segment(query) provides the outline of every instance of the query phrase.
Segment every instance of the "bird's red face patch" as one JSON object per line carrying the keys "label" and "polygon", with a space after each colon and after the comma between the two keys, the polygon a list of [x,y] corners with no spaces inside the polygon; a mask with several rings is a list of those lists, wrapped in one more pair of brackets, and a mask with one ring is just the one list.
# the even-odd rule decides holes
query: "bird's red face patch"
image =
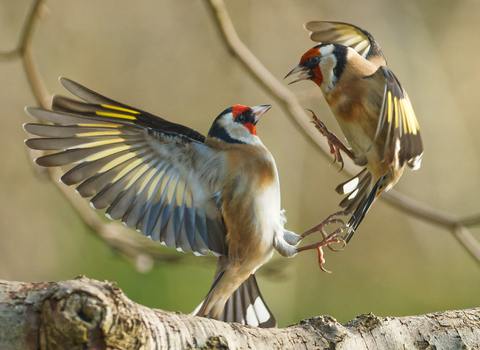
{"label": "bird's red face patch", "polygon": [[300,64],[304,66],[309,68],[313,75],[313,76],[310,80],[314,81],[317,85],[321,85],[323,81],[323,76],[320,68],[319,59],[317,64],[313,64],[315,57],[321,58],[321,55],[318,48],[313,48],[309,50],[301,57]]}
{"label": "bird's red face patch", "polygon": [[[237,117],[238,116],[243,115],[241,114],[250,110],[250,108],[249,107],[242,105],[236,105],[232,107],[232,110],[233,120],[237,122],[240,122]],[[251,122],[247,120],[244,121],[240,123],[253,135],[257,135],[256,129],[255,125]]]}
{"label": "bird's red face patch", "polygon": [[243,125],[245,126],[244,127],[248,129],[252,135],[257,135],[256,128],[254,124],[252,123],[247,123]]}

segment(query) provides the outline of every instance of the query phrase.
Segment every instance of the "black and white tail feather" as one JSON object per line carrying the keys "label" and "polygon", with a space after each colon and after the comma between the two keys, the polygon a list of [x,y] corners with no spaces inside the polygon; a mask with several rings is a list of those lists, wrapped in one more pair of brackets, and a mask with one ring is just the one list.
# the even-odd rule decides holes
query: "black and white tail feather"
{"label": "black and white tail feather", "polygon": [[[230,297],[226,303],[223,311],[218,319],[225,322],[236,322],[241,324],[266,328],[276,327],[277,323],[273,315],[265,303],[258,287],[256,280],[255,275],[251,274]],[[219,281],[223,274],[220,274],[213,284],[210,291],[202,302],[198,306],[192,314],[195,315],[202,315],[209,298],[217,282]],[[211,317],[208,313],[205,317]]]}

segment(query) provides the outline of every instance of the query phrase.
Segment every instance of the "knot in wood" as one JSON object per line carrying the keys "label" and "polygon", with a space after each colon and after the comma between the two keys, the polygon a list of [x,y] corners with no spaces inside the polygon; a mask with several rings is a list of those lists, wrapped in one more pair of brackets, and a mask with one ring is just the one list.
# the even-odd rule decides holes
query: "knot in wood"
{"label": "knot in wood", "polygon": [[214,335],[216,336],[212,336],[204,343],[206,344],[199,349],[203,350],[226,350],[230,349],[230,348],[226,339],[226,338],[220,335]]}
{"label": "knot in wood", "polygon": [[347,335],[347,331],[343,325],[337,322],[335,318],[325,315],[327,316],[322,316],[313,318],[314,324],[318,329],[324,339],[325,338],[328,342],[335,344],[341,342]]}
{"label": "knot in wood", "polygon": [[41,336],[44,342],[53,349],[57,348],[55,344],[61,344],[72,349],[80,348],[86,346],[98,345],[103,342],[100,326],[105,313],[105,309],[101,301],[97,298],[85,292],[79,291],[66,295],[60,299],[53,297],[44,302],[41,318]]}
{"label": "knot in wood", "polygon": [[371,313],[366,313],[359,316],[354,320],[352,321],[356,321],[358,326],[362,327],[364,330],[369,331],[379,326],[382,326],[384,323],[382,319],[376,316],[373,313],[369,312]]}

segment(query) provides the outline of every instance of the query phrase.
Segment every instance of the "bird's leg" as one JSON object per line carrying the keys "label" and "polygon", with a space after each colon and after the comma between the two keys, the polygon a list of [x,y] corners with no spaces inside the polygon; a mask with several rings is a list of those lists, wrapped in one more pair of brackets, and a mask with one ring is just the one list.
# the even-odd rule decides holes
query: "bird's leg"
{"label": "bird's leg", "polygon": [[330,271],[326,270],[323,266],[325,260],[323,257],[323,252],[322,247],[327,246],[330,250],[334,251],[338,251],[342,249],[335,249],[330,246],[330,244],[335,243],[343,243],[345,246],[345,242],[342,237],[338,237],[337,234],[342,233],[345,227],[345,226],[339,228],[329,235],[325,232],[324,227],[327,225],[335,223],[340,223],[344,226],[344,221],[340,219],[335,218],[335,216],[340,215],[345,215],[352,214],[348,211],[341,211],[331,215],[321,223],[313,228],[305,232],[300,236],[300,240],[311,234],[315,232],[320,231],[323,237],[322,241],[306,246],[297,248],[297,252],[300,252],[313,249],[317,249],[318,255],[318,259],[320,268],[325,272],[330,273]]}
{"label": "bird's leg", "polygon": [[341,167],[340,172],[343,168],[344,162],[340,151],[342,151],[350,158],[356,162],[356,158],[352,151],[345,146],[338,138],[335,134],[329,131],[324,123],[318,119],[313,111],[309,110],[312,114],[313,123],[317,129],[321,134],[327,138],[328,144],[330,148],[330,153],[334,156],[334,160],[332,164],[336,162],[341,163]]}

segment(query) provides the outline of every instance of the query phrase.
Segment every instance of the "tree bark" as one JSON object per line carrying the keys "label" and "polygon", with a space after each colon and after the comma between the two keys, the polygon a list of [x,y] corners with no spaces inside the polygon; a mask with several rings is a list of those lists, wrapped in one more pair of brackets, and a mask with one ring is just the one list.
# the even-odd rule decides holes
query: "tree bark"
{"label": "tree bark", "polygon": [[283,329],[262,329],[235,324],[230,324],[190,315],[147,308],[128,299],[114,283],[93,280],[79,276],[77,279],[52,283],[27,283],[0,281],[0,350],[18,349],[31,350],[44,349],[206,349],[409,349],[480,349],[480,308],[456,311],[449,311],[410,317],[377,317],[371,313],[362,315],[343,325],[330,316],[321,316],[307,319]]}

